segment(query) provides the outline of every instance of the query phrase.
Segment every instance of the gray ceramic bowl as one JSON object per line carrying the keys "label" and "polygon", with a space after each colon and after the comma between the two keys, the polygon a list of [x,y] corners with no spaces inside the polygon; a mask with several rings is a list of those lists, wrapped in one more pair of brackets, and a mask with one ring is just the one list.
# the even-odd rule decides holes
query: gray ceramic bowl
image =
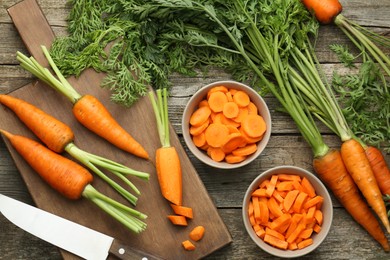
{"label": "gray ceramic bowl", "polygon": [[[330,196],[326,188],[318,178],[311,173],[301,168],[290,166],[280,166],[268,170],[260,174],[250,185],[245,194],[243,202],[242,212],[243,222],[248,233],[251,238],[261,249],[270,254],[278,257],[287,258],[291,258],[300,257],[309,253],[316,249],[324,240],[328,234],[332,223],[333,215],[333,208]],[[281,173],[298,175],[302,177],[305,176],[311,183],[317,194],[322,196],[324,199],[322,207],[323,217],[323,223],[319,234],[313,233],[312,237],[313,239],[313,244],[303,249],[289,250],[278,249],[266,243],[260,238],[256,234],[249,221],[248,210],[249,203],[252,192],[257,189],[260,183],[265,180],[271,178],[272,175]]]}
{"label": "gray ceramic bowl", "polygon": [[[184,111],[182,119],[182,131],[185,142],[190,151],[201,161],[208,165],[222,169],[234,169],[248,164],[258,157],[266,147],[270,138],[271,132],[271,118],[269,110],[265,102],[257,92],[245,84],[233,81],[218,81],[204,86],[193,95],[187,104]],[[232,88],[246,92],[249,96],[251,100],[258,108],[258,112],[264,119],[267,125],[267,129],[262,140],[258,144],[258,150],[243,161],[239,163],[232,164],[224,162],[217,162],[213,160],[203,151],[194,145],[189,129],[190,125],[189,126],[190,117],[197,108],[200,101],[204,99],[210,89],[216,86],[219,86],[222,85],[228,88]]]}

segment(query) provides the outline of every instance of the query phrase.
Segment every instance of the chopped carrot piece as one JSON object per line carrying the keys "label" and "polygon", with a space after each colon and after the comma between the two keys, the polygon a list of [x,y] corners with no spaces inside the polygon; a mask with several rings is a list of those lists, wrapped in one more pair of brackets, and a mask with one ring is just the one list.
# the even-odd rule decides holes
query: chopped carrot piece
{"label": "chopped carrot piece", "polygon": [[[233,134],[229,134],[226,142],[223,146],[222,149],[227,155],[239,147],[245,144],[245,140],[241,133],[231,133]],[[240,156],[239,154],[238,156]]]}
{"label": "chopped carrot piece", "polygon": [[277,175],[273,175],[271,178],[269,185],[267,186],[266,193],[268,197],[271,197],[276,187],[277,181],[278,181],[278,177]]}
{"label": "chopped carrot piece", "polygon": [[304,208],[307,209],[318,204],[322,204],[323,200],[323,197],[322,197],[318,195],[317,196],[310,198],[312,199],[306,200],[308,201],[304,204]]}
{"label": "chopped carrot piece", "polygon": [[262,224],[266,224],[268,222],[269,216],[269,210],[267,204],[268,199],[265,197],[259,197],[259,201],[260,215],[260,223]]}
{"label": "chopped carrot piece", "polygon": [[210,95],[215,92],[220,92],[225,93],[229,92],[229,89],[227,87],[220,85],[222,86],[216,86],[210,89],[207,94],[207,99],[209,99]]}
{"label": "chopped carrot piece", "polygon": [[275,190],[273,193],[273,197],[280,203],[282,203],[284,200],[284,198],[283,198],[278,190]]}
{"label": "chopped carrot piece", "polygon": [[189,130],[191,135],[194,136],[201,135],[199,134],[204,133],[205,129],[209,126],[210,122],[209,120],[206,120],[204,123],[198,126],[191,126]]}
{"label": "chopped carrot piece", "polygon": [[256,234],[259,238],[264,239],[265,233],[265,232],[264,228],[260,226],[260,228],[257,232],[256,230]]}
{"label": "chopped carrot piece", "polygon": [[178,205],[172,204],[171,205],[171,206],[175,214],[183,216],[187,218],[192,219],[193,217],[193,212],[192,208]]}
{"label": "chopped carrot piece", "polygon": [[284,182],[280,182],[276,185],[276,189],[279,191],[289,191],[293,190],[293,182],[291,181],[282,181]]}
{"label": "chopped carrot piece", "polygon": [[254,217],[257,223],[260,223],[261,221],[260,213],[259,198],[257,197],[252,197],[253,206],[254,210]]}
{"label": "chopped carrot piece", "polygon": [[314,232],[319,233],[321,230],[321,226],[318,224],[316,224],[313,228]]}
{"label": "chopped carrot piece", "polygon": [[254,138],[258,138],[262,136],[265,133],[266,129],[266,124],[263,117],[259,115],[248,115],[241,121],[241,126],[244,132],[250,137]]}
{"label": "chopped carrot piece", "polygon": [[312,236],[313,228],[308,228],[304,230],[299,234],[300,239],[301,238],[304,239],[310,238],[311,234]]}
{"label": "chopped carrot piece", "polygon": [[312,238],[308,238],[308,239],[302,241],[298,243],[298,249],[301,249],[306,247],[312,244],[313,244],[313,240]]}
{"label": "chopped carrot piece", "polygon": [[225,157],[226,162],[233,164],[235,163],[239,163],[243,161],[248,157],[244,156],[238,156],[231,154],[227,155]]}
{"label": "chopped carrot piece", "polygon": [[270,224],[270,228],[277,230],[280,226],[282,226],[286,223],[291,221],[291,215],[287,213],[284,213],[284,214],[277,218]]}
{"label": "chopped carrot piece", "polygon": [[228,128],[225,125],[221,124],[213,123],[209,125],[209,126],[205,131],[205,135],[207,143],[211,146],[214,147],[222,147],[226,142],[228,140],[229,132]]}
{"label": "chopped carrot piece", "polygon": [[190,242],[192,241],[186,240],[182,242],[182,246],[183,246],[185,250],[192,251],[196,249],[195,245],[191,243],[193,242]]}
{"label": "chopped carrot piece", "polygon": [[258,109],[256,105],[252,102],[250,102],[247,107],[248,111],[248,114],[258,114]]}
{"label": "chopped carrot piece", "polygon": [[275,237],[279,239],[284,241],[285,239],[284,235],[283,234],[276,231],[267,227],[266,226],[265,233],[267,234]]}
{"label": "chopped carrot piece", "polygon": [[193,136],[192,139],[195,145],[195,146],[200,147],[201,147],[207,144],[204,132],[198,135]]}
{"label": "chopped carrot piece", "polygon": [[199,102],[198,107],[206,106],[209,107],[208,101],[207,100],[203,100]]}
{"label": "chopped carrot piece", "polygon": [[198,126],[202,124],[207,121],[211,113],[211,112],[210,108],[206,106],[201,106],[203,107],[200,107],[191,115],[190,120],[190,124],[193,126]]}
{"label": "chopped carrot piece", "polygon": [[216,92],[212,92],[209,96],[208,101],[210,108],[213,112],[222,112],[223,110],[224,105],[228,102],[227,99],[226,95],[221,91],[214,91]]}
{"label": "chopped carrot piece", "polygon": [[[282,209],[280,208],[275,198],[274,197],[270,197],[268,200],[268,207],[271,213],[276,217],[279,217],[284,214],[283,213]],[[252,195],[253,197],[253,194]]]}
{"label": "chopped carrot piece", "polygon": [[232,93],[228,91],[228,92],[225,93],[227,98],[228,102],[233,102],[233,98]]}
{"label": "chopped carrot piece", "polygon": [[188,225],[187,221],[185,217],[180,215],[169,215],[168,218],[172,223],[172,224],[180,226],[186,226]]}
{"label": "chopped carrot piece", "polygon": [[[234,155],[241,156],[247,156],[252,154],[256,152],[257,150],[257,144],[253,143],[254,144],[248,144],[242,147],[240,147],[232,151],[233,156]],[[244,140],[246,139],[243,136]]]}
{"label": "chopped carrot piece", "polygon": [[243,91],[240,91],[240,90],[233,94],[233,99],[236,104],[241,107],[245,107],[248,106],[251,101],[249,95]]}
{"label": "chopped carrot piece", "polygon": [[289,174],[278,174],[278,179],[282,181],[292,181],[297,180],[295,181],[301,182],[301,177],[297,175]]}
{"label": "chopped carrot piece", "polygon": [[190,232],[189,237],[194,241],[198,241],[202,239],[204,235],[205,231],[205,228],[202,226],[198,226],[196,227]]}
{"label": "chopped carrot piece", "polygon": [[238,122],[236,123],[241,123],[245,117],[249,114],[249,109],[246,107],[239,107],[238,115],[234,118],[233,117],[233,121]]}
{"label": "chopped carrot piece", "polygon": [[288,245],[288,243],[287,242],[270,235],[265,234],[264,239],[265,242],[270,244],[278,248],[283,249],[287,249]]}
{"label": "chopped carrot piece", "polygon": [[218,148],[210,146],[207,150],[207,154],[209,155],[211,159],[217,162],[223,161],[225,158],[225,152],[220,148]]}
{"label": "chopped carrot piece", "polygon": [[314,212],[314,217],[316,221],[319,225],[322,225],[323,221],[323,214],[321,210],[316,209],[315,214]]}
{"label": "chopped carrot piece", "polygon": [[257,197],[263,197],[267,196],[266,193],[266,189],[262,188],[259,188],[255,190],[251,195]]}
{"label": "chopped carrot piece", "polygon": [[297,213],[300,213],[303,206],[308,196],[305,192],[299,192],[298,196],[296,198],[294,203],[292,207],[293,211]]}
{"label": "chopped carrot piece", "polygon": [[301,184],[306,193],[308,194],[310,198],[312,198],[317,195],[316,194],[314,187],[311,184],[309,180],[305,177],[303,178],[302,179]]}
{"label": "chopped carrot piece", "polygon": [[291,243],[295,241],[298,237],[301,232],[305,229],[305,225],[301,223],[300,223],[292,233],[288,236],[286,241],[289,243]]}
{"label": "chopped carrot piece", "polygon": [[239,109],[238,105],[234,102],[226,102],[224,105],[223,109],[223,113],[226,118],[230,118],[231,119],[237,117],[239,113]]}
{"label": "chopped carrot piece", "polygon": [[283,205],[286,212],[288,212],[294,203],[297,196],[298,196],[299,192],[298,190],[292,190],[288,192],[284,200]]}

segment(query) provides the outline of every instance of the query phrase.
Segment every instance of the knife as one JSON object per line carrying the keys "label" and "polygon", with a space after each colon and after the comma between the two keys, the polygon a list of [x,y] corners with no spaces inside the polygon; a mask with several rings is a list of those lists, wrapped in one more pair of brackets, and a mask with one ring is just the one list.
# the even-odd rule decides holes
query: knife
{"label": "knife", "polygon": [[108,255],[111,254],[121,259],[157,260],[162,258],[127,246],[122,242],[114,238],[99,232],[78,224],[37,208],[0,194],[0,212],[9,220],[17,226],[26,231],[50,243],[85,259],[102,260],[107,259]]}

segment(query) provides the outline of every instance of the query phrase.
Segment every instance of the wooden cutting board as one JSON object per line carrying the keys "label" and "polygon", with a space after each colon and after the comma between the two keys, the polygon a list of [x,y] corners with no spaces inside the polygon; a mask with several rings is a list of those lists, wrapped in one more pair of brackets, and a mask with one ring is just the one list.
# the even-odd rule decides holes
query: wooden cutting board
{"label": "wooden cutting board", "polygon": [[[71,110],[72,105],[69,101],[46,85],[40,82],[33,82],[9,94],[16,97],[21,98],[33,104],[69,125],[75,133],[75,143],[82,149],[114,160],[141,171],[149,172],[151,176],[149,182],[130,177],[142,193],[135,208],[148,215],[147,221],[148,226],[146,231],[138,235],[133,233],[107,215],[90,202],[84,199],[79,201],[71,201],[62,197],[55,191],[48,187],[14,150],[6,139],[5,141],[18,169],[26,184],[36,205],[40,208],[122,240],[135,248],[169,259],[200,259],[230,243],[232,239],[215,206],[180,142],[178,137],[171,126],[171,142],[178,150],[182,165],[183,175],[183,204],[194,209],[194,219],[189,221],[188,227],[180,227],[172,225],[166,217],[173,213],[168,202],[161,195],[156,176],[155,168],[153,163],[136,157],[120,150],[87,130],[74,119]],[[110,102],[110,94],[108,90],[100,88],[100,82],[104,75],[88,70],[77,79],[71,78],[70,82],[80,94],[91,94],[97,97],[108,109],[121,125],[132,134],[135,139],[139,141],[153,158],[156,149],[160,146],[155,119],[148,96],[141,99],[129,109]],[[41,44],[49,47],[55,36],[42,11],[35,0],[25,0],[9,8],[8,12],[28,50],[41,64],[48,65],[41,51]],[[1,105],[0,110],[0,127],[12,133],[19,134],[36,139],[34,135],[23,125],[11,111]],[[203,240],[196,243],[196,250],[187,252],[181,247],[181,242],[187,239],[190,230],[198,225],[204,225],[206,230]],[[127,203],[105,183],[96,176],[93,186],[103,193],[122,202]],[[78,259],[74,255],[61,250],[64,259]]]}

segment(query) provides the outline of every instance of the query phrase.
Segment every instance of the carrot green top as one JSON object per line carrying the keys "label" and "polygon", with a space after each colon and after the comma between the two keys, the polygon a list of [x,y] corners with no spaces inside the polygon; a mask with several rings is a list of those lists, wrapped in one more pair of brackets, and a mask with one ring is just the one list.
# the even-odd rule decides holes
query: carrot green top
{"label": "carrot green top", "polygon": [[170,135],[169,126],[168,109],[167,94],[167,90],[165,87],[164,89],[160,89],[156,90],[157,99],[154,95],[153,91],[149,91],[149,95],[155,115],[156,119],[159,136],[162,147],[170,147],[170,140],[169,133]]}

